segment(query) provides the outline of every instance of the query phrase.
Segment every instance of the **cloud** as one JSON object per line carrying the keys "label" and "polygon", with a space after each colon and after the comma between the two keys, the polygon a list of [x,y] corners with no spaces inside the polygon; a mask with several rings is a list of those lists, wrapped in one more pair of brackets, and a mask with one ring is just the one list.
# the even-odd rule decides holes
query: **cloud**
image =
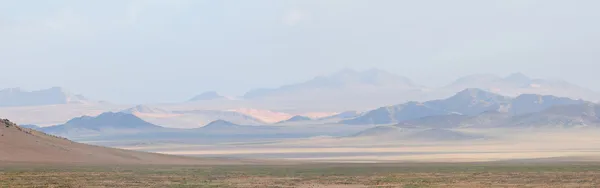
{"label": "cloud", "polygon": [[294,26],[308,19],[308,15],[304,12],[299,10],[291,10],[286,12],[282,19],[282,22],[286,25],[290,26]]}

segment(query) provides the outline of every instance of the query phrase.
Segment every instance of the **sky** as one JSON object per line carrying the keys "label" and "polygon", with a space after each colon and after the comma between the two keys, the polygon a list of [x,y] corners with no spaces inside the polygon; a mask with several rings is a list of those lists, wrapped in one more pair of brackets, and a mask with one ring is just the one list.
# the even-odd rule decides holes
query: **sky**
{"label": "sky", "polygon": [[251,1],[235,0],[57,0],[49,1],[27,0],[0,0],[0,88],[19,87],[30,90],[60,86],[93,99],[122,103],[181,102],[205,91],[216,91],[228,95],[241,95],[250,89],[277,86],[304,81],[319,75],[329,74],[345,68],[360,69],[377,68],[408,77],[418,84],[433,87],[445,85],[462,76],[479,73],[489,73],[501,75],[519,72],[538,78],[559,78],[600,92],[600,68],[600,14],[600,0],[512,0],[492,1],[470,0],[416,0],[255,0]]}

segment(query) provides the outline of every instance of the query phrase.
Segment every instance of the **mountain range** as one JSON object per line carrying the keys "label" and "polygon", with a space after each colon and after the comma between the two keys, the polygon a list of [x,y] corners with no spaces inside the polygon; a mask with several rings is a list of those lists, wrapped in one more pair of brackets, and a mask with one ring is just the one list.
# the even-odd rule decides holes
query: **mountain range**
{"label": "mountain range", "polygon": [[447,114],[443,115],[435,115],[401,121],[399,123],[391,125],[382,125],[367,129],[356,134],[352,137],[376,138],[380,140],[387,139],[434,140],[441,141],[483,139],[488,138],[488,136],[463,132],[467,127],[471,130],[478,129],[482,130],[499,129],[506,129],[514,131],[520,130],[524,131],[534,129],[550,130],[580,128],[580,129],[591,128],[600,128],[600,105],[588,102],[575,102],[571,104],[558,104],[539,111],[521,114],[513,114],[506,112],[492,111],[488,111],[475,115]]}
{"label": "mountain range", "polygon": [[351,119],[341,121],[342,124],[391,124],[413,119],[423,118],[432,116],[449,115],[448,117],[460,115],[465,116],[475,116],[485,112],[504,112],[513,115],[518,115],[539,112],[554,106],[586,103],[585,101],[559,97],[530,94],[526,94],[520,95],[515,98],[503,96],[479,89],[466,89],[446,99],[421,102],[410,102],[402,104],[382,107],[369,111],[358,117]]}
{"label": "mountain range", "polygon": [[[375,69],[360,71],[349,69],[345,69],[329,75],[318,76],[304,82],[286,85],[275,88],[268,88],[254,89],[247,92],[238,100],[227,100],[227,105],[230,109],[243,108],[254,108],[279,111],[292,108],[305,112],[339,112],[351,109],[362,110],[370,109],[391,104],[398,104],[413,101],[427,101],[447,97],[469,88],[477,88],[504,96],[515,97],[525,94],[549,95],[591,101],[600,101],[600,94],[591,90],[560,80],[531,78],[521,73],[514,73],[505,77],[488,74],[479,74],[462,77],[445,86],[429,88],[420,85],[407,78],[383,70]],[[72,104],[89,103],[90,101],[79,95],[73,95],[61,88],[56,87],[50,89],[30,92],[19,89],[5,89],[0,91],[0,107],[45,105],[56,104]],[[187,101],[197,105],[224,106],[222,99],[229,99],[214,91],[209,91],[193,97]]]}
{"label": "mountain range", "polygon": [[507,113],[495,112],[488,112],[473,116],[461,115],[454,114],[450,115],[432,116],[409,120],[398,123],[394,126],[401,127],[439,128],[445,129],[458,128],[549,128],[565,128],[588,127],[600,127],[600,105],[592,103],[579,103],[581,104],[560,105],[554,106],[538,112],[530,113],[519,115],[512,115]]}
{"label": "mountain range", "polygon": [[446,86],[434,88],[428,88],[415,83],[408,78],[396,75],[383,70],[373,69],[362,71],[347,69],[330,75],[317,77],[302,83],[292,84],[270,89],[258,89],[247,92],[243,98],[247,100],[254,100],[266,103],[275,101],[279,103],[300,108],[308,104],[321,106],[325,106],[329,109],[339,110],[333,106],[343,106],[347,109],[359,109],[372,108],[388,104],[401,103],[412,101],[426,101],[446,97],[469,88],[478,88],[493,93],[509,97],[515,97],[525,94],[550,95],[554,96],[591,101],[600,101],[600,93],[560,80],[531,78],[521,73],[514,73],[504,77],[488,74],[471,75],[460,78]]}
{"label": "mountain range", "polygon": [[301,83],[291,84],[275,88],[265,88],[252,90],[244,94],[243,99],[247,101],[251,101],[262,104],[275,104],[279,107],[292,107],[298,109],[311,109],[314,111],[344,111],[350,109],[362,109],[389,104],[404,102],[408,100],[417,100],[422,97],[425,87],[416,84],[409,79],[405,77],[393,74],[383,70],[373,69],[362,71],[358,71],[350,69],[346,69],[329,75],[319,76]]}
{"label": "mountain range", "polygon": [[477,88],[503,95],[512,97],[524,94],[530,94],[551,95],[576,99],[580,99],[592,101],[598,101],[600,98],[600,94],[596,92],[586,88],[560,80],[543,79],[531,78],[521,73],[514,73],[505,77],[488,74],[480,74],[467,76],[460,78],[454,82],[442,88],[437,89],[441,92],[455,93],[466,88]]}
{"label": "mountain range", "polygon": [[0,90],[0,107],[23,106],[51,105],[60,104],[83,104],[91,102],[82,95],[75,95],[70,93],[62,88],[58,87],[54,87],[52,88],[35,91],[26,91],[19,88],[12,88]]}
{"label": "mountain range", "polygon": [[258,89],[247,92],[243,97],[246,99],[251,99],[273,97],[291,94],[298,92],[302,93],[313,90],[317,90],[340,89],[338,90],[353,89],[367,87],[375,88],[376,87],[384,87],[407,90],[418,89],[422,87],[413,83],[410,79],[387,72],[382,70],[374,69],[363,71],[357,71],[350,69],[345,69],[331,75],[325,76],[319,76],[305,82],[296,84],[285,85],[278,88],[268,89]]}
{"label": "mountain range", "polygon": [[[488,138],[487,136],[470,134],[459,129],[507,128],[516,130],[524,128],[575,128],[600,127],[600,105],[584,101],[552,96],[525,94],[512,98],[477,89],[466,89],[448,98],[423,102],[409,102],[397,105],[383,107],[362,113],[354,112],[346,112],[322,118],[311,118],[304,116],[295,116],[286,121],[270,125],[265,123],[252,125],[218,119],[204,125],[188,129],[182,129],[162,127],[138,117],[139,114],[161,113],[166,111],[146,106],[138,106],[119,112],[106,112],[94,117],[86,116],[75,118],[63,124],[49,127],[39,127],[28,124],[26,127],[54,135],[75,139],[117,138],[122,139],[181,139],[213,141],[240,140],[249,139],[253,140],[291,138],[299,138],[307,136],[341,136],[362,131],[353,137],[365,137],[408,140],[448,141],[480,139]],[[168,112],[173,114],[182,113],[189,114],[205,112],[204,111]],[[371,124],[384,125],[370,128]],[[332,121],[341,119],[338,124]]]}

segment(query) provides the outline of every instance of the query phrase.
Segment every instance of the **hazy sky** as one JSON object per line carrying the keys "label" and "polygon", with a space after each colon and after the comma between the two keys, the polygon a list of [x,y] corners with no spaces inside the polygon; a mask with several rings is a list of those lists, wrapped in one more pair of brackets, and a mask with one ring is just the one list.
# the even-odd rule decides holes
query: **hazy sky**
{"label": "hazy sky", "polygon": [[459,1],[395,0],[205,0],[56,0],[50,1],[28,0],[0,0],[0,88],[19,87],[31,90],[60,86],[95,99],[130,103],[183,101],[203,91],[214,90],[230,95],[240,95],[251,88],[276,86],[305,80],[318,75],[334,72],[344,68],[365,69],[375,67],[408,77],[417,83],[429,86],[444,85],[461,76],[476,73],[491,73],[503,75],[519,71],[534,77],[561,78],[580,85],[600,91],[600,10],[600,0],[541,0],[537,1],[519,0],[484,1],[480,0]]}

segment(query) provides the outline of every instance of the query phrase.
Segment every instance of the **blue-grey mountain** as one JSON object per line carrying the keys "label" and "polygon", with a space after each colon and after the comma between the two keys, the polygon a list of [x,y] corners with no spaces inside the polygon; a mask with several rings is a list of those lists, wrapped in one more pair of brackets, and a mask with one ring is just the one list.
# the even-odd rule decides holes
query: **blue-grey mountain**
{"label": "blue-grey mountain", "polygon": [[54,87],[52,88],[35,91],[26,91],[19,88],[12,88],[0,90],[0,107],[25,106],[49,105],[62,104],[83,104],[91,102],[84,97],[80,95],[75,95],[70,93],[62,88],[58,87]]}

